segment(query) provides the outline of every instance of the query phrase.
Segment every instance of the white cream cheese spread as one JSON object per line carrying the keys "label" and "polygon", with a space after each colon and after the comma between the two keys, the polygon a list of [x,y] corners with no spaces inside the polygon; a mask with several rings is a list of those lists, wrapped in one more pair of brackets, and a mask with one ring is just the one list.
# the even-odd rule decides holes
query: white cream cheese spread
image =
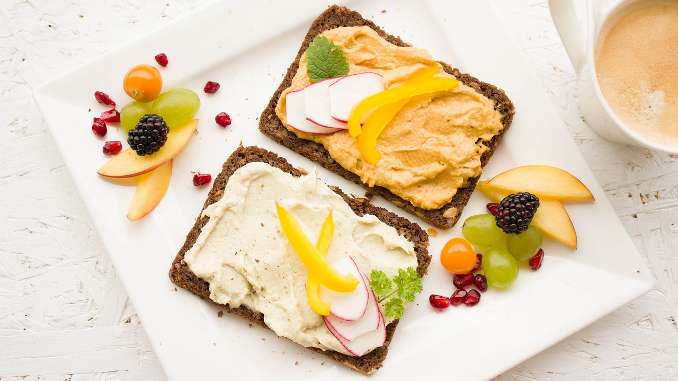
{"label": "white cream cheese spread", "polygon": [[265,163],[255,162],[239,168],[229,179],[221,199],[204,210],[203,215],[210,218],[184,259],[192,272],[209,283],[210,298],[218,303],[236,307],[243,305],[263,314],[266,325],[278,335],[289,339],[301,345],[349,354],[325,326],[321,316],[312,311],[307,302],[305,284],[308,272],[281,231],[275,205],[276,201],[295,216],[302,226],[306,235],[315,243],[325,217],[332,210],[335,228],[327,258],[331,262],[350,255],[364,274],[368,274],[373,270],[381,270],[391,277],[401,268],[417,267],[417,259],[413,244],[398,234],[396,230],[372,215],[357,216],[343,199],[312,174],[295,177]]}

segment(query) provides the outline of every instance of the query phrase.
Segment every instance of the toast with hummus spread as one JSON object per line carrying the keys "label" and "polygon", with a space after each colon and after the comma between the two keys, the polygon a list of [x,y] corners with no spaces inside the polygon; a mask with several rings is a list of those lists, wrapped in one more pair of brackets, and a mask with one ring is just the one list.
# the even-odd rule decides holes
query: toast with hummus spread
{"label": "toast with hummus spread", "polygon": [[428,236],[418,225],[370,203],[367,199],[347,196],[337,188],[327,186],[314,176],[292,166],[285,159],[258,147],[239,147],[224,164],[193,227],[173,263],[169,275],[174,283],[211,302],[224,306],[225,310],[267,327],[279,335],[325,355],[364,374],[369,374],[381,367],[405,304],[414,300],[415,293],[421,290],[421,277],[425,274],[431,259],[427,252]]}
{"label": "toast with hummus spread", "polygon": [[358,13],[344,7],[331,6],[314,21],[285,77],[260,117],[260,131],[279,143],[353,182],[364,185],[367,189],[440,228],[448,228],[454,225],[471,195],[482,170],[512,122],[514,107],[504,91],[460,71],[445,63],[437,61],[425,50],[410,46],[399,38],[388,34]]}

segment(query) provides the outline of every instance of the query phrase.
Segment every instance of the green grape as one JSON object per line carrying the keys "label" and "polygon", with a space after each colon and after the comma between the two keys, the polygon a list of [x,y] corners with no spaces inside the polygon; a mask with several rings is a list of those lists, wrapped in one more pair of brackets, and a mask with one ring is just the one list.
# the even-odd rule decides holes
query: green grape
{"label": "green grape", "polygon": [[141,118],[142,116],[151,112],[151,103],[142,103],[137,101],[133,101],[124,106],[121,110],[120,114],[121,122],[121,126],[125,132],[129,132],[129,130],[133,129]]}
{"label": "green grape", "polygon": [[510,253],[519,261],[525,261],[532,257],[541,246],[543,238],[540,231],[532,226],[529,226],[527,230],[519,234],[507,234],[507,247]]}
{"label": "green grape", "polygon": [[483,259],[483,270],[487,278],[488,284],[493,287],[503,289],[508,288],[516,278],[518,274],[518,263],[514,257],[507,251],[501,248],[493,248],[484,254]]}
{"label": "green grape", "polygon": [[479,214],[467,218],[464,222],[462,229],[463,236],[477,247],[505,247],[506,234],[498,227],[496,225],[495,217],[489,214]]}
{"label": "green grape", "polygon": [[[475,245],[473,245],[477,253],[483,254],[493,249],[494,248],[493,246],[481,245],[473,244]],[[500,244],[498,247],[502,247]]]}
{"label": "green grape", "polygon": [[165,121],[167,125],[170,129],[182,126],[193,118],[197,112],[200,106],[200,100],[196,93],[188,89],[179,88],[170,90],[159,95],[153,102],[152,109],[152,113],[160,115]]}

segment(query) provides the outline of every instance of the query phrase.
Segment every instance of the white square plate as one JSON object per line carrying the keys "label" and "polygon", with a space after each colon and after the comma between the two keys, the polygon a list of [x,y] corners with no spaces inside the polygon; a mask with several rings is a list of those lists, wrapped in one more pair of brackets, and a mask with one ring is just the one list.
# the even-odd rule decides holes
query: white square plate
{"label": "white square plate", "polygon": [[[310,170],[315,165],[258,133],[258,118],[291,62],[312,19],[326,7],[316,1],[244,2],[218,2],[40,88],[36,96],[80,193],[170,379],[175,380],[236,379],[240,380],[361,378],[361,376],[258,327],[251,328],[241,318],[217,317],[217,309],[184,290],[176,291],[166,275],[207,194],[207,189],[196,189],[191,182],[191,171],[197,170],[216,174],[225,158],[241,143],[258,145],[281,154],[296,165]],[[594,205],[568,205],[579,234],[580,247],[575,254],[553,243],[545,246],[547,257],[540,272],[522,271],[514,286],[507,292],[488,291],[475,308],[452,308],[443,313],[434,313],[427,303],[429,293],[451,293],[451,279],[438,264],[438,252],[446,240],[459,233],[459,227],[431,238],[430,252],[434,257],[424,289],[399,326],[383,368],[372,379],[388,379],[463,376],[466,380],[490,378],[540,351],[648,290],[652,282],[646,267],[542,89],[505,36],[486,1],[449,0],[416,2],[401,0],[356,0],[347,4],[406,41],[429,50],[433,55],[506,90],[518,109],[513,125],[484,173],[491,174],[519,164],[544,163],[566,168],[588,184],[598,200]],[[93,90],[104,90],[121,103],[126,103],[120,80],[128,68],[141,62],[152,63],[155,52],[167,52],[171,64],[162,71],[166,88],[179,85],[196,90],[202,97],[199,134],[175,161],[171,186],[161,205],[146,219],[133,224],[124,217],[134,189],[115,186],[97,177],[96,170],[106,159],[101,153],[101,141],[93,137],[89,127],[93,117],[104,109],[93,100]],[[319,167],[320,178],[358,195],[363,189]],[[484,211],[484,198],[475,193],[461,218]],[[230,113],[234,123],[226,130],[216,126],[212,119],[220,110]],[[200,89],[207,79],[221,82],[221,91],[206,97]],[[418,219],[377,199],[377,203],[423,224]],[[109,128],[109,139],[116,138],[116,128]]]}

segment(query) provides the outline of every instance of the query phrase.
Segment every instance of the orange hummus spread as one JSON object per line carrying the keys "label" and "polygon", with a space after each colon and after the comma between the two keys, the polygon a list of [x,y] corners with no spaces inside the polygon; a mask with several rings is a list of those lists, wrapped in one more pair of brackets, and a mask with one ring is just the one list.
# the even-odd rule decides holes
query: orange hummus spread
{"label": "orange hummus spread", "polygon": [[[345,130],[325,135],[305,133],[286,125],[285,97],[288,92],[303,88],[311,83],[307,74],[307,60],[304,52],[299,63],[299,68],[290,85],[282,94],[276,107],[276,114],[287,128],[301,138],[322,144],[334,160],[347,170],[360,176],[361,180],[370,186],[381,186],[418,207],[425,209],[437,209],[448,203],[468,179],[481,175],[481,155],[488,149],[486,143],[502,131],[501,114],[494,109],[494,102],[466,85],[461,84],[450,91],[412,98],[388,125],[379,137],[377,146],[382,158],[375,164],[369,164],[362,159],[355,139]],[[368,26],[335,28],[321,33],[341,48],[349,63],[349,75],[364,72],[375,72],[384,76],[386,88],[404,80],[422,68],[433,65],[439,65],[426,50],[412,47],[399,47],[388,42]],[[443,72],[439,75],[450,75]]]}

